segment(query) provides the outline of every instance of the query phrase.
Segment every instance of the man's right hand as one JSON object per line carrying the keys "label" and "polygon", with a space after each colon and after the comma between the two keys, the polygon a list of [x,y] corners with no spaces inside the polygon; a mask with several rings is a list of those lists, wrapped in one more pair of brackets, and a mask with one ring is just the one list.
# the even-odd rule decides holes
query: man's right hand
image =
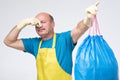
{"label": "man's right hand", "polygon": [[17,28],[16,25],[8,34],[5,38],[4,41],[5,44],[10,47],[21,50],[25,50],[23,43],[21,39],[18,39],[18,36],[22,28],[23,28],[28,25],[36,26],[37,25],[41,25],[40,20],[39,20],[35,18],[29,18],[27,19],[22,20],[17,24]]}
{"label": "man's right hand", "polygon": [[29,18],[22,20],[17,24],[17,28],[20,29],[21,29],[28,25],[36,26],[37,25],[41,25],[40,21],[36,18]]}

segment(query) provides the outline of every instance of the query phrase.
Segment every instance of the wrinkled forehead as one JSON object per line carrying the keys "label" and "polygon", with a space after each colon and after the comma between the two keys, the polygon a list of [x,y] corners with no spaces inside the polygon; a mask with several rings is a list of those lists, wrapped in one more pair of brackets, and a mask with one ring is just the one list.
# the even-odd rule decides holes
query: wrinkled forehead
{"label": "wrinkled forehead", "polygon": [[40,13],[36,15],[35,18],[39,19],[40,20],[50,20],[50,17],[48,13]]}

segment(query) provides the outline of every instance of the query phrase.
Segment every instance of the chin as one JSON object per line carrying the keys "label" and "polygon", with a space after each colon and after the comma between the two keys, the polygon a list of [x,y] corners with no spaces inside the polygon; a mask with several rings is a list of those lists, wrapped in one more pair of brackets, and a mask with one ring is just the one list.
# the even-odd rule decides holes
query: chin
{"label": "chin", "polygon": [[41,36],[39,37],[44,37],[45,35],[46,34],[42,33],[37,35]]}

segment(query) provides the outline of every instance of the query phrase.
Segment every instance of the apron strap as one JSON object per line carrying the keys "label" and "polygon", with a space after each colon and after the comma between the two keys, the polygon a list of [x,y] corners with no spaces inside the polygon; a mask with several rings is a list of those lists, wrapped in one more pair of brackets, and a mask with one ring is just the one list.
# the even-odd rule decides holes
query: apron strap
{"label": "apron strap", "polygon": [[54,33],[53,41],[52,48],[55,48],[56,40],[56,33]]}
{"label": "apron strap", "polygon": [[[56,33],[54,33],[53,39],[52,48],[55,48],[56,40]],[[42,44],[42,40],[41,40],[39,45],[39,49],[40,48]]]}

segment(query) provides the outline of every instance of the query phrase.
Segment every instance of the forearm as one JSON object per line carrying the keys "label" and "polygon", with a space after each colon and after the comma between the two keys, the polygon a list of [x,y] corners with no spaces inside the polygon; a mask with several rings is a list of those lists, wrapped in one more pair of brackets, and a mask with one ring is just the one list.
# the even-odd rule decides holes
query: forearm
{"label": "forearm", "polygon": [[84,24],[83,20],[79,22],[76,27],[72,30],[71,35],[74,43],[76,43],[81,36],[87,31],[89,27]]}
{"label": "forearm", "polygon": [[17,41],[19,33],[20,33],[21,29],[17,28],[17,26],[15,26],[7,35],[4,40],[4,43],[9,46],[11,44]]}
{"label": "forearm", "polygon": [[40,22],[38,19],[34,18],[29,18],[27,19],[21,20],[8,34],[5,38],[4,41],[5,44],[10,47],[21,50],[25,50],[23,43],[21,39],[18,39],[19,34],[22,29],[28,25],[30,25],[34,26],[41,23]]}
{"label": "forearm", "polygon": [[83,20],[78,23],[76,28],[78,33],[78,38],[79,38],[87,31],[89,27],[88,26],[84,24]]}
{"label": "forearm", "polygon": [[100,2],[96,2],[95,4],[87,8],[85,12],[86,12],[86,15],[84,19],[77,24],[77,27],[72,30],[71,35],[74,43],[76,43],[81,36],[88,30],[88,28],[92,26],[92,17],[93,17],[97,14],[98,8],[97,7],[99,3]]}

